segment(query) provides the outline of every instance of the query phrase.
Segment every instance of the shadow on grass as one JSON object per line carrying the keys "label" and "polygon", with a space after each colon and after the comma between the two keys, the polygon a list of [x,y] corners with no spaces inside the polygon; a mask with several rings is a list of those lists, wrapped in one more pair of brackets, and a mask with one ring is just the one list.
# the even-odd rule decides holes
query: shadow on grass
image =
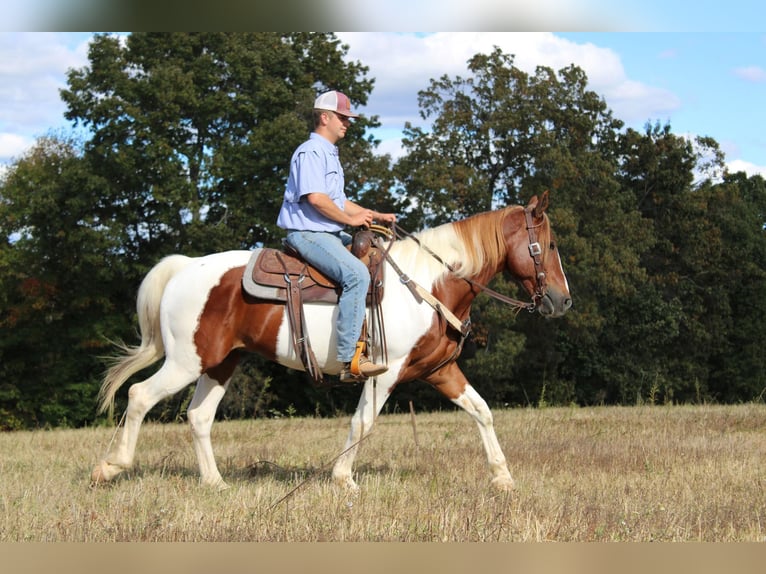
{"label": "shadow on grass", "polygon": [[[267,460],[259,460],[245,466],[235,467],[228,465],[222,472],[224,480],[228,482],[254,482],[266,478],[285,484],[313,480],[332,481],[332,464],[321,467],[313,465],[299,465],[283,466]],[[157,463],[145,464],[138,463],[118,475],[108,482],[90,483],[91,488],[110,488],[125,482],[136,481],[153,477],[199,480],[199,468],[195,465],[191,466],[175,458],[174,453],[170,453]],[[356,467],[354,473],[358,480],[367,476],[390,475],[394,470],[387,464],[362,463]],[[403,478],[415,472],[413,468],[399,468],[395,473]],[[89,471],[82,474],[89,476]]]}

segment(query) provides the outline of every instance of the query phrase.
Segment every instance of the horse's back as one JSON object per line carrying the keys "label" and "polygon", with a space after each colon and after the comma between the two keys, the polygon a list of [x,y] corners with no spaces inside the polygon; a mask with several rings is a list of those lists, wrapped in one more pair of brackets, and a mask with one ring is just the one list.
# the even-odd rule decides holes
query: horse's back
{"label": "horse's back", "polygon": [[182,318],[186,321],[196,321],[197,317],[204,306],[211,290],[219,284],[222,276],[229,270],[246,265],[251,252],[246,250],[232,250],[208,255],[195,258],[185,267],[172,277],[168,283],[163,295],[162,306],[162,312],[167,319],[173,318],[177,320]]}
{"label": "horse's back", "polygon": [[191,262],[188,264],[174,276],[174,280],[185,281],[191,278],[200,279],[207,277],[218,277],[230,269],[236,267],[246,265],[252,251],[244,250],[231,250],[229,251],[214,253],[198,257],[192,258]]}

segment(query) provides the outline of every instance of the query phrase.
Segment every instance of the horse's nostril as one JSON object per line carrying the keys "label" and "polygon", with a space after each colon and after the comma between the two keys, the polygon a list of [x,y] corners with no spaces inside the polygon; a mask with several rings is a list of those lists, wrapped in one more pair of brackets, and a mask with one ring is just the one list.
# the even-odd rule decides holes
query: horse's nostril
{"label": "horse's nostril", "polygon": [[571,308],[572,304],[572,302],[571,298],[566,298],[564,301],[564,308],[567,309]]}

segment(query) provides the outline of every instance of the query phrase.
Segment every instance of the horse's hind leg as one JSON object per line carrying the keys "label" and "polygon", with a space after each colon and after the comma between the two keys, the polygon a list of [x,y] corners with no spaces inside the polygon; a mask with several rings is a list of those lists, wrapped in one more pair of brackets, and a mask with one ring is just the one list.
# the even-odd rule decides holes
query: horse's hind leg
{"label": "horse's hind leg", "polygon": [[176,393],[194,381],[200,375],[166,360],[159,371],[144,381],[131,386],[128,394],[129,398],[125,418],[125,424],[107,455],[97,464],[92,473],[91,478],[94,483],[109,481],[125,470],[132,466],[141,423],[149,410],[161,400]]}
{"label": "horse's hind leg", "polygon": [[219,471],[216,464],[211,442],[211,431],[217,408],[228,387],[228,379],[224,385],[206,375],[202,375],[199,379],[194,395],[187,412],[187,416],[191,427],[194,449],[198,460],[202,484],[221,489],[228,488]]}

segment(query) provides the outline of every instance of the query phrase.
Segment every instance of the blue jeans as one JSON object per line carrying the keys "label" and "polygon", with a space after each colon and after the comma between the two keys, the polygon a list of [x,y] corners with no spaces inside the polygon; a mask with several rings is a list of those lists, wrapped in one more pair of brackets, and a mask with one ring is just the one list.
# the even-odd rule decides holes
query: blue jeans
{"label": "blue jeans", "polygon": [[366,311],[366,298],[370,281],[370,275],[366,266],[345,247],[353,240],[348,233],[342,232],[335,234],[327,232],[303,231],[289,231],[285,242],[302,255],[304,259],[328,277],[338,282],[342,288],[338,306],[339,310],[337,320],[337,359],[343,363],[350,362],[353,357],[360,334]]}

